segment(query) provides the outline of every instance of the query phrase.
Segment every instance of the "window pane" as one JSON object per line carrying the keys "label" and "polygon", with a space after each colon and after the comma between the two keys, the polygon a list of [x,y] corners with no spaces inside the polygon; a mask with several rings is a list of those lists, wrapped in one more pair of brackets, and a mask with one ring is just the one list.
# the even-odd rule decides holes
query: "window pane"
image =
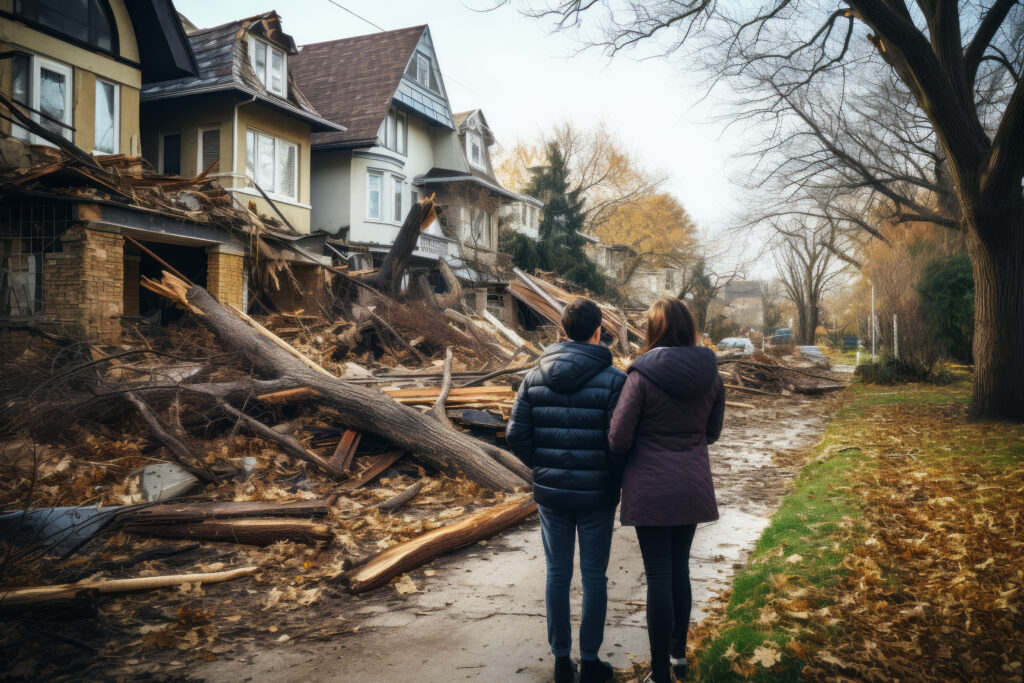
{"label": "window pane", "polygon": [[[67,99],[66,97],[68,84],[66,74],[40,67],[40,87],[39,110],[48,116],[62,122],[68,123]],[[55,133],[69,137],[71,132],[42,117],[39,123]]]}
{"label": "window pane", "polygon": [[253,131],[247,131],[246,142],[246,174],[251,179],[255,179],[256,175],[256,156],[257,152],[256,135]]}
{"label": "window pane", "polygon": [[296,174],[297,166],[296,161],[297,153],[297,149],[295,145],[282,143],[278,145],[278,177],[279,183],[278,194],[292,198],[296,197]]}
{"label": "window pane", "polygon": [[368,216],[372,218],[380,218],[380,200],[382,177],[380,174],[368,174]]}
{"label": "window pane", "polygon": [[181,138],[179,134],[164,135],[163,162],[163,173],[167,175],[180,175],[180,146]]}
{"label": "window pane", "polygon": [[394,109],[389,111],[387,118],[388,126],[388,143],[387,145],[390,149],[397,150],[396,117]]}
{"label": "window pane", "polygon": [[266,87],[267,81],[266,71],[267,49],[267,45],[258,40],[254,42],[254,68],[258,78]]}
{"label": "window pane", "polygon": [[279,50],[275,49],[271,49],[271,81],[269,87],[270,91],[280,94],[284,94],[284,54]]}
{"label": "window pane", "polygon": [[430,68],[428,59],[421,55],[417,55],[416,59],[417,61],[417,79],[419,83],[429,87],[430,78],[429,73]]}
{"label": "window pane", "polygon": [[13,74],[12,91],[12,97],[14,101],[25,105],[29,105],[29,84],[30,80],[29,67],[29,56],[21,54],[14,54],[12,57],[12,70]]}
{"label": "window pane", "polygon": [[211,170],[211,172],[218,172],[220,167],[219,161],[220,155],[220,129],[210,129],[202,131],[202,157],[200,165],[203,171],[215,161],[219,162]]}
{"label": "window pane", "polygon": [[277,192],[274,182],[275,162],[275,139],[268,136],[258,135],[258,142],[257,165],[258,172],[256,181],[265,192]]}
{"label": "window pane", "polygon": [[406,114],[401,112],[398,114],[397,125],[397,139],[396,150],[404,155],[407,151],[406,147],[407,129],[407,118]]}
{"label": "window pane", "polygon": [[405,218],[405,213],[403,209],[403,182],[398,178],[393,178],[393,217],[395,221],[401,221]]}
{"label": "window pane", "polygon": [[115,135],[116,131],[116,113],[115,100],[116,90],[113,84],[97,81],[95,97],[95,131],[94,150],[100,152],[111,154],[115,153],[116,149]]}

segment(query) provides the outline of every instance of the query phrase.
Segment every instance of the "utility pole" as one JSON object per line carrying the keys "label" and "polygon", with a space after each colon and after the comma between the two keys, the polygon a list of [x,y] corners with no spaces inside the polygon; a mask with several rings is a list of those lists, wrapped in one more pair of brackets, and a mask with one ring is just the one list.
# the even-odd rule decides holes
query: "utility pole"
{"label": "utility pole", "polygon": [[894,358],[899,358],[898,334],[897,321],[897,315],[895,312],[893,315],[893,354]]}
{"label": "utility pole", "polygon": [[875,330],[876,326],[875,307],[875,290],[873,282],[871,284],[871,319],[870,323],[871,327],[871,359],[874,363],[876,359],[876,339]]}

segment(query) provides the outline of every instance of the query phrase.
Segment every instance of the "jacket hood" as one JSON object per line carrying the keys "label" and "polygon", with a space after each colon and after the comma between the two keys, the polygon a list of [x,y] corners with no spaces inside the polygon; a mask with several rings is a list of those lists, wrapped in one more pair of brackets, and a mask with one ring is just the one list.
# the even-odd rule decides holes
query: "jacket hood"
{"label": "jacket hood", "polygon": [[612,357],[609,349],[603,346],[571,341],[557,343],[548,347],[540,357],[537,368],[544,384],[557,393],[567,394],[576,392],[592,378],[603,370],[611,365]]}
{"label": "jacket hood", "polygon": [[628,371],[638,371],[665,392],[677,400],[693,400],[705,394],[714,386],[718,370],[716,356],[711,349],[701,346],[683,346],[681,347],[663,347],[652,349],[633,362]]}

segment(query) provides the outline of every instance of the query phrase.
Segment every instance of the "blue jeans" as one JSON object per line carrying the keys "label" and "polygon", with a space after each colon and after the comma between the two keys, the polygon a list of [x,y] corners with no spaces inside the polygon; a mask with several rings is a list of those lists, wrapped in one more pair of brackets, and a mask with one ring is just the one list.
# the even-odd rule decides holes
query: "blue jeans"
{"label": "blue jeans", "polygon": [[583,590],[582,619],[580,630],[580,653],[583,660],[597,660],[603,636],[607,604],[607,571],[614,520],[615,508],[610,508],[578,512],[539,506],[542,535],[547,567],[546,600],[548,639],[552,652],[557,657],[570,655],[572,641],[570,618],[570,584],[573,573],[575,540],[578,531],[580,550],[580,566]]}

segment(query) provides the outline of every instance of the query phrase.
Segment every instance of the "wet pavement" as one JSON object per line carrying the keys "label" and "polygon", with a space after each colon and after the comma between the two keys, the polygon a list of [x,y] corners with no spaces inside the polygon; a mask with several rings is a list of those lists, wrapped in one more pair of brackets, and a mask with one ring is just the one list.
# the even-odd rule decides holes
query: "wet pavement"
{"label": "wet pavement", "polygon": [[[240,657],[193,666],[190,675],[209,680],[316,681],[551,681],[551,659],[546,642],[544,607],[544,564],[538,523],[534,520],[497,537],[446,556],[409,574],[421,592],[400,597],[388,586],[361,597],[338,600],[338,621],[359,630],[323,643],[296,642],[284,647],[252,648]],[[699,527],[694,540],[691,563],[694,600],[693,621],[700,621],[713,595],[730,584],[736,565],[743,563],[767,525],[796,470],[782,454],[799,452],[817,442],[831,413],[831,399],[743,397],[758,406],[753,409],[729,409],[721,440],[710,449],[721,519]],[[632,657],[648,658],[644,610],[645,586],[639,550],[633,529],[616,526],[609,569],[609,607],[602,656],[620,668],[629,666]],[[574,627],[578,627],[580,588],[578,574],[574,579]]]}

